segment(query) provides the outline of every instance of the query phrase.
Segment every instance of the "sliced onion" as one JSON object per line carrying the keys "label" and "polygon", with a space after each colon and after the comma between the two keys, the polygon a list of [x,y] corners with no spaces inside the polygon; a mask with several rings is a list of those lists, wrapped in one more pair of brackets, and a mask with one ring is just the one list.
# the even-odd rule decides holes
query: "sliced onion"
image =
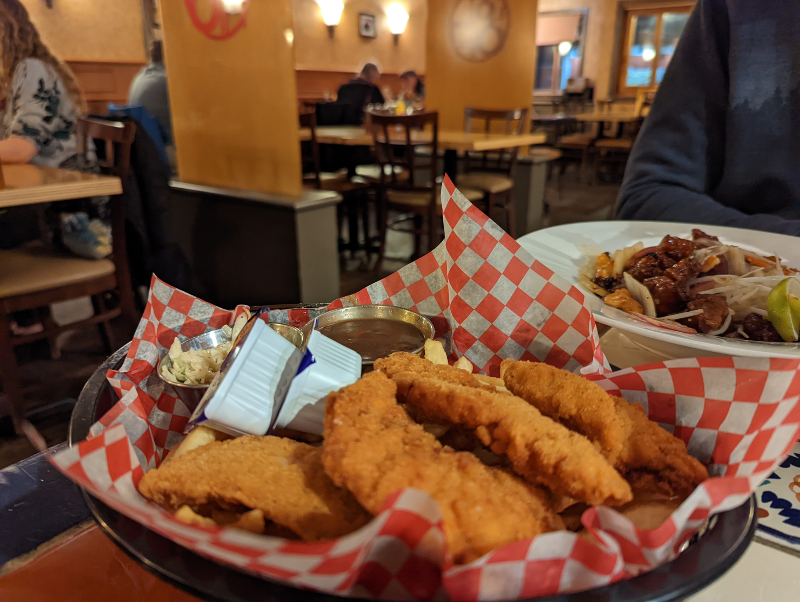
{"label": "sliced onion", "polygon": [[621,274],[627,265],[630,259],[637,255],[644,247],[643,243],[641,241],[634,244],[634,245],[615,252],[613,264],[613,276],[615,277]]}
{"label": "sliced onion", "polygon": [[737,330],[736,332],[740,334],[743,338],[748,339],[749,339],[749,337],[744,331],[741,325]]}
{"label": "sliced onion", "polygon": [[586,276],[581,274],[579,277],[579,281],[585,286],[593,293],[601,297],[604,297],[609,294],[606,290],[599,286]]}
{"label": "sliced onion", "polygon": [[697,294],[702,294],[707,295],[712,294],[716,294],[733,290],[740,288],[735,285],[729,285],[731,286],[726,286],[713,288],[700,291],[697,291]]}
{"label": "sliced onion", "polygon": [[727,330],[730,325],[732,318],[734,312],[729,309],[728,311],[728,315],[722,326],[718,329],[707,333],[706,334],[717,336],[723,334]]}
{"label": "sliced onion", "polygon": [[733,246],[728,248],[727,254],[729,269],[733,275],[743,276],[750,271],[746,262],[744,253],[741,248]]}
{"label": "sliced onion", "polygon": [[701,284],[702,283],[712,282],[722,284],[723,284],[732,278],[730,276],[722,275],[713,275],[711,276],[704,276],[695,278],[689,281],[689,285]]}
{"label": "sliced onion", "polygon": [[763,317],[767,317],[769,312],[765,310],[757,307],[751,306],[746,309],[751,313],[755,313]]}
{"label": "sliced onion", "polygon": [[652,318],[636,312],[630,312],[629,315],[633,316],[637,319],[649,325],[655,326],[663,329],[686,334],[695,334],[698,332],[694,329],[674,321],[657,318]]}
{"label": "sliced onion", "polygon": [[702,264],[704,260],[711,256],[722,255],[727,251],[728,247],[717,244],[716,246],[712,247],[703,248],[699,250],[694,253],[693,258],[697,261]]}
{"label": "sliced onion", "polygon": [[704,309],[696,309],[698,310],[693,310],[667,316],[664,316],[659,319],[668,320],[672,320],[674,321],[680,319],[696,316],[704,313]]}
{"label": "sliced onion", "polygon": [[651,318],[657,317],[654,301],[650,292],[645,286],[626,272],[623,275],[626,287],[632,296],[643,308],[645,315]]}
{"label": "sliced onion", "polygon": [[648,254],[657,252],[659,248],[658,246],[653,246],[651,247],[644,248],[640,250],[634,255],[634,259],[639,259],[643,257]]}
{"label": "sliced onion", "polygon": [[698,238],[692,240],[699,245],[703,245],[707,247],[720,245],[720,240],[714,240],[706,238]]}

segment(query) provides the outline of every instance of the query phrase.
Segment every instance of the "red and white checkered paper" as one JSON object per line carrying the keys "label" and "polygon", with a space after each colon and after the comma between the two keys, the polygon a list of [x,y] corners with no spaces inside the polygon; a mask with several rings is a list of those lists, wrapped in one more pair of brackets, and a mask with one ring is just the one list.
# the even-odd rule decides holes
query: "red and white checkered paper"
{"label": "red and white checkered paper", "polygon": [[[600,507],[586,511],[582,522],[602,544],[591,543],[569,532],[550,533],[501,548],[470,564],[457,567],[448,562],[439,512],[434,501],[423,492],[410,489],[395,493],[378,516],[360,531],[335,541],[316,543],[295,542],[222,528],[186,525],[141,497],[134,487],[143,473],[159,464],[165,452],[180,441],[189,413],[177,396],[153,374],[157,359],[177,336],[190,337],[233,321],[237,311],[223,311],[154,279],[148,305],[122,369],[107,376],[123,399],[93,428],[90,439],[51,458],[59,469],[91,493],[124,514],[200,554],[269,579],[336,594],[389,600],[412,599],[501,600],[566,593],[600,586],[638,574],[669,560],[709,516],[741,505],[791,449],[800,428],[800,360],[725,358],[678,360],[608,373],[594,323],[580,293],[539,264],[466,200],[447,180],[444,189],[445,242],[430,254],[360,293],[331,305],[377,302],[407,306],[437,318],[437,333],[446,335],[454,355],[464,355],[490,373],[502,357],[537,359],[583,372],[611,393],[643,405],[649,416],[686,442],[690,453],[708,465],[712,478],[698,488],[661,528],[643,531],[610,508]],[[270,320],[300,325],[315,315],[305,309],[269,313]]]}

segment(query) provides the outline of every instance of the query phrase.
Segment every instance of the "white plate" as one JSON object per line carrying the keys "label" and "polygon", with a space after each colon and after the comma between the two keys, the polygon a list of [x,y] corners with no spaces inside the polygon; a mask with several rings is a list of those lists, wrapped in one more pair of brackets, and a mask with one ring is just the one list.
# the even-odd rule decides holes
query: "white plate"
{"label": "white plate", "polygon": [[579,288],[584,292],[597,322],[653,340],[717,354],[757,357],[765,356],[795,358],[800,357],[800,345],[793,343],[770,343],[726,338],[708,335],[678,333],[643,324],[622,311],[605,305],[600,299],[579,283],[579,269],[587,260],[579,248],[592,245],[610,253],[641,241],[645,247],[657,245],[666,234],[690,238],[692,228],[698,228],[711,235],[718,236],[722,242],[738,245],[746,249],[769,255],[777,254],[788,266],[800,268],[800,238],[772,233],[718,226],[700,226],[682,223],[631,221],[604,221],[576,223],[539,230],[521,237],[518,241],[535,258]]}

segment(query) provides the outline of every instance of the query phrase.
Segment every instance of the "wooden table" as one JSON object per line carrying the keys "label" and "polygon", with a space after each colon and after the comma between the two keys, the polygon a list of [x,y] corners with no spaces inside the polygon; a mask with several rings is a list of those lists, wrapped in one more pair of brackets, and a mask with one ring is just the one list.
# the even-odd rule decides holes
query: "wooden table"
{"label": "wooden table", "polygon": [[[457,170],[457,153],[466,151],[479,152],[521,147],[545,143],[547,139],[546,134],[539,132],[512,135],[448,130],[439,130],[438,135],[438,145],[445,150],[444,165],[445,171],[454,181]],[[321,144],[352,146],[373,146],[373,135],[367,128],[360,126],[317,126],[316,131],[317,142]],[[423,143],[431,139],[431,133],[423,131],[412,131],[412,140]],[[300,141],[309,141],[312,135],[309,128],[300,128]],[[397,142],[402,143],[406,139],[398,134]]]}
{"label": "wooden table", "polygon": [[590,112],[574,114],[575,119],[586,122],[621,123],[629,123],[636,122],[644,118],[630,111],[610,112],[612,111],[592,111]]}
{"label": "wooden table", "polygon": [[555,146],[560,137],[574,131],[574,125],[577,121],[575,114],[568,114],[561,112],[544,115],[533,115],[531,119],[533,127],[542,127],[546,128],[545,133],[548,137],[547,143]]}
{"label": "wooden table", "polygon": [[[474,133],[444,130],[438,132],[438,143],[442,148],[459,152],[470,151],[476,152],[526,146],[546,142],[546,136],[541,133],[533,133],[517,135]],[[317,143],[352,146],[371,146],[373,142],[373,134],[362,126],[318,126],[316,130]],[[412,131],[412,139],[417,142],[424,142],[430,140],[430,133],[422,131]],[[300,134],[301,140],[305,141],[310,140],[310,129],[301,127]],[[396,142],[401,143],[406,139],[399,135]]]}
{"label": "wooden table", "polygon": [[604,111],[592,111],[590,112],[575,114],[576,120],[584,122],[594,122],[599,124],[597,131],[596,139],[603,138],[604,134],[605,124],[614,124],[616,127],[616,137],[621,137],[623,125],[627,123],[635,123],[644,119],[644,117],[631,111],[622,111],[618,112]]}
{"label": "wooden table", "polygon": [[1,168],[5,186],[0,187],[0,210],[12,207],[105,195],[116,195],[122,192],[122,182],[116,177],[91,174],[67,170],[25,164],[21,165],[5,165]]}

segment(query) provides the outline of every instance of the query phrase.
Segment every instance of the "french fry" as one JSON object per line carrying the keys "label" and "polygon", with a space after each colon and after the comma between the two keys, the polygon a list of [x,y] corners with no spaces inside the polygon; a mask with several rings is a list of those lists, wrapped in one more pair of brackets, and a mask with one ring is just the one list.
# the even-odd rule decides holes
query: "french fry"
{"label": "french fry", "polygon": [[428,339],[424,344],[424,357],[433,363],[439,365],[448,365],[447,355],[441,342]]}
{"label": "french fry", "polygon": [[258,509],[251,510],[243,513],[238,513],[222,510],[213,510],[211,518],[200,515],[187,505],[183,505],[175,512],[174,516],[179,520],[188,524],[193,524],[207,526],[226,526],[258,534],[262,534],[265,529],[265,521],[262,511]]}
{"label": "french fry", "polygon": [[227,434],[217,431],[202,425],[199,425],[192,429],[178,446],[170,452],[165,461],[165,463],[188,452],[218,440],[223,440],[231,437]]}
{"label": "french fry", "polygon": [[205,517],[198,514],[188,505],[183,505],[175,512],[174,517],[179,520],[188,524],[194,524],[208,526],[216,526],[216,522],[210,518]]}
{"label": "french fry", "polygon": [[211,513],[213,521],[217,524],[251,532],[258,534],[262,534],[265,529],[265,521],[263,513],[260,509],[255,509],[242,513],[237,513],[221,510],[215,510]]}
{"label": "french fry", "polygon": [[448,424],[432,423],[421,423],[425,431],[433,435],[438,438],[442,437],[447,433],[450,428]]}
{"label": "french fry", "polygon": [[473,376],[484,384],[492,386],[499,392],[508,392],[508,389],[506,388],[502,379],[488,376],[480,374],[473,374]]}
{"label": "french fry", "polygon": [[465,371],[472,374],[473,368],[472,363],[464,356],[461,356],[453,365],[454,367]]}

